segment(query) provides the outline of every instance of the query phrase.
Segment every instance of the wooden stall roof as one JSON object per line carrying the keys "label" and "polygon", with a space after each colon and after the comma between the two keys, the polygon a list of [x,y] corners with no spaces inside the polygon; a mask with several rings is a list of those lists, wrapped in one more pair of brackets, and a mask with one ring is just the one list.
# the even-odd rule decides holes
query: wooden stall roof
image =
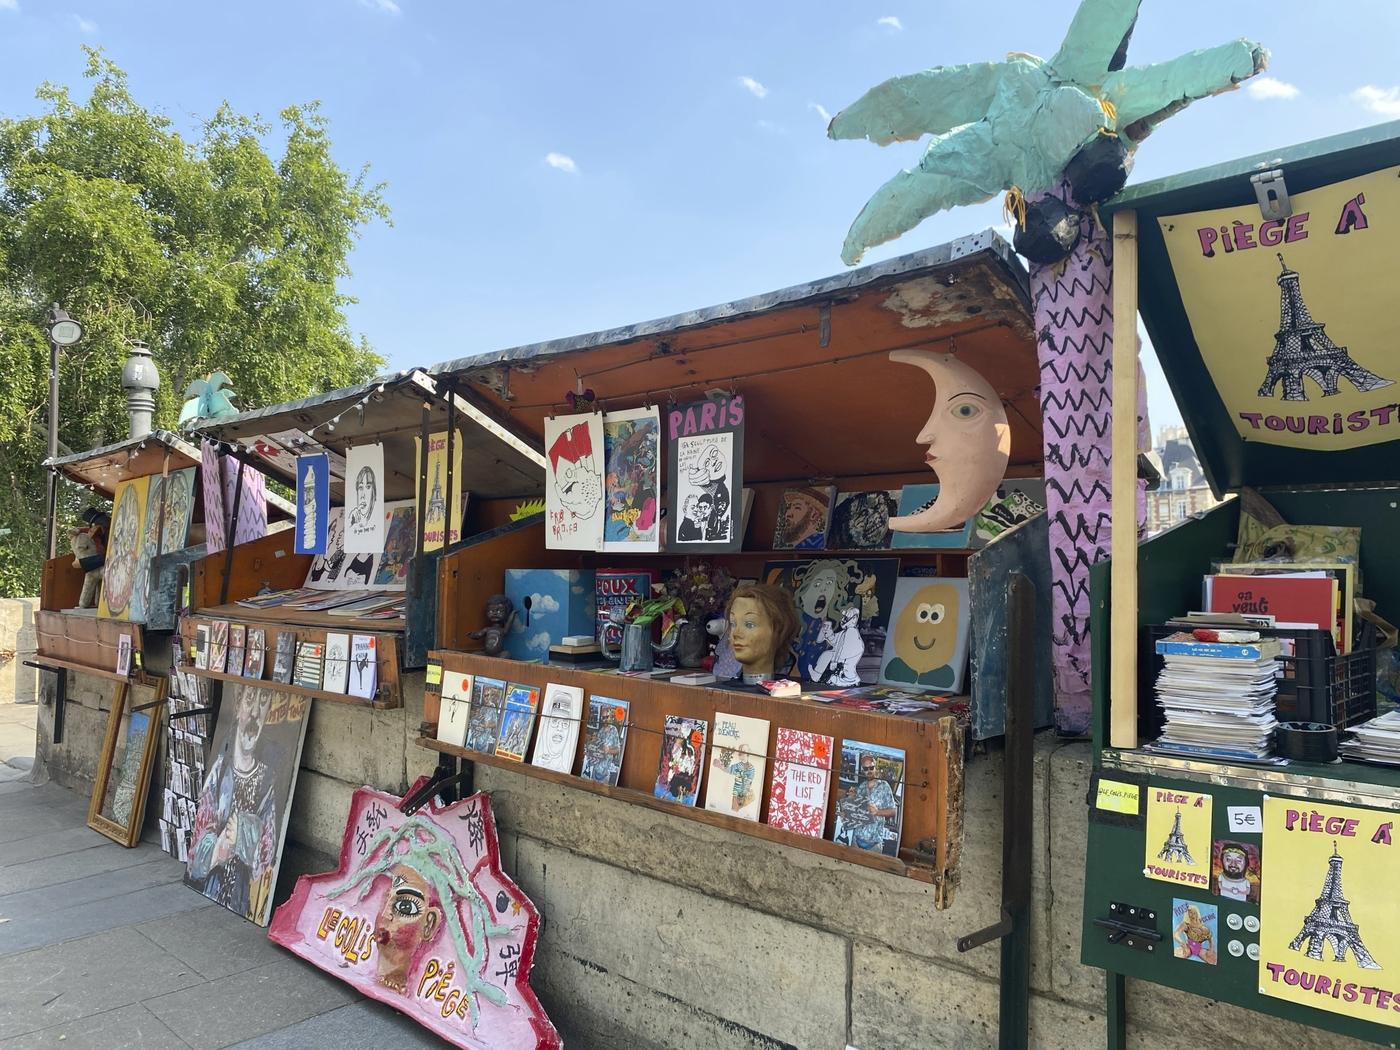
{"label": "wooden stall roof", "polygon": [[[421,435],[423,407],[428,405],[433,433],[447,428],[448,399],[452,397],[463,446],[463,489],[478,497],[512,497],[536,494],[539,489],[543,457],[537,445],[507,430],[480,408],[468,391],[456,392],[445,382],[416,369],[383,376],[363,384],[230,416],[193,421],[191,429],[210,438],[251,446],[256,440],[292,430],[307,431],[340,417],[333,429],[317,429],[313,439],[342,456],[349,447],[380,440],[385,446],[387,500],[413,499],[417,494],[415,437]],[[295,477],[262,457],[250,456],[263,469],[292,486]],[[332,500],[343,504],[343,484],[333,476],[331,482]]]}
{"label": "wooden stall roof", "polygon": [[[579,386],[594,390],[603,410],[701,399],[709,389],[742,392],[749,404],[744,478],[760,482],[819,476],[878,475],[927,470],[916,436],[926,421],[935,393],[925,373],[887,358],[891,350],[913,348],[954,353],[970,362],[1001,393],[1012,429],[1011,472],[1024,476],[1038,473],[1042,465],[1041,418],[1036,389],[1039,379],[1027,275],[1008,245],[991,230],[941,246],[783,290],[640,324],[448,361],[427,370],[435,377],[455,379],[500,420],[538,446],[546,416],[571,412],[565,396]],[[539,468],[535,469],[536,492],[544,483]]]}
{"label": "wooden stall roof", "polygon": [[[1262,153],[1128,187],[1099,209],[1107,222],[1116,211],[1131,209],[1138,213],[1139,310],[1207,478],[1217,496],[1246,486],[1295,488],[1301,484],[1400,480],[1394,441],[1341,450],[1312,450],[1243,440],[1202,357],[1157,220],[1169,216],[1254,204],[1258,198],[1250,176],[1274,169],[1282,170],[1290,196],[1400,163],[1400,120]],[[1389,309],[1389,305],[1370,304],[1362,294],[1362,308]]]}

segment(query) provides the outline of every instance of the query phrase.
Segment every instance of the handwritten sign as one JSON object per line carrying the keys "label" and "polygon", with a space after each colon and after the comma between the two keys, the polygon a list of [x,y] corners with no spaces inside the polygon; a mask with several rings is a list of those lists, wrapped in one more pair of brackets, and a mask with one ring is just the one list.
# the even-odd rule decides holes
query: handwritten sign
{"label": "handwritten sign", "polygon": [[1134,783],[1126,783],[1104,779],[1099,779],[1095,799],[1095,807],[1099,809],[1122,814],[1135,815],[1140,812],[1141,800],[1141,787]]}

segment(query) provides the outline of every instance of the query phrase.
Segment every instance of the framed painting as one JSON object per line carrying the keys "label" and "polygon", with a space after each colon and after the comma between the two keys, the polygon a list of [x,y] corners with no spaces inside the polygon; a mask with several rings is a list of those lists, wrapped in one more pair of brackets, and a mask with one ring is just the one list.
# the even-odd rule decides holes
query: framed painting
{"label": "framed painting", "polygon": [[165,709],[166,677],[140,674],[119,685],[114,695],[88,814],[88,826],[125,847],[133,847],[139,839],[162,714]]}

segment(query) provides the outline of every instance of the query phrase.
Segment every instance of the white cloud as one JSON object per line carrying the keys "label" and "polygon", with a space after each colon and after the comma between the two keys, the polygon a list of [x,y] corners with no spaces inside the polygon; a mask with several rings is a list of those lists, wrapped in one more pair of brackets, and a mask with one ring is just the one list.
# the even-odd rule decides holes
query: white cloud
{"label": "white cloud", "polygon": [[82,33],[90,35],[97,33],[99,28],[97,23],[80,15],[73,15],[77,29]]}
{"label": "white cloud", "polygon": [[555,169],[571,174],[578,174],[577,164],[572,157],[558,152],[549,152],[544,159],[546,164]]}
{"label": "white cloud", "polygon": [[904,28],[900,19],[896,16],[884,16],[877,19],[877,25],[891,29],[895,31],[902,31]]}
{"label": "white cloud", "polygon": [[821,104],[813,102],[808,102],[808,108],[816,113],[824,123],[829,124],[833,116]]}
{"label": "white cloud", "polygon": [[383,13],[396,16],[401,14],[401,9],[396,0],[359,0],[361,6],[373,10]]}
{"label": "white cloud", "polygon": [[18,0],[0,0],[0,10],[18,11],[20,7]]}
{"label": "white cloud", "polygon": [[1300,89],[1294,85],[1271,77],[1257,77],[1250,80],[1245,86],[1246,91],[1251,97],[1261,100],[1284,100],[1296,98],[1300,93]]}
{"label": "white cloud", "polygon": [[1383,88],[1373,85],[1367,85],[1355,90],[1351,96],[1353,100],[1376,114],[1387,117],[1400,117],[1400,87]]}
{"label": "white cloud", "polygon": [[551,595],[535,593],[531,595],[531,603],[530,612],[558,612],[561,608],[557,599]]}
{"label": "white cloud", "polygon": [[749,76],[741,76],[737,78],[738,84],[759,99],[765,98],[768,93],[768,88],[755,79]]}
{"label": "white cloud", "polygon": [[526,648],[532,651],[546,651],[551,643],[551,637],[548,631],[541,631],[529,637],[526,641]]}

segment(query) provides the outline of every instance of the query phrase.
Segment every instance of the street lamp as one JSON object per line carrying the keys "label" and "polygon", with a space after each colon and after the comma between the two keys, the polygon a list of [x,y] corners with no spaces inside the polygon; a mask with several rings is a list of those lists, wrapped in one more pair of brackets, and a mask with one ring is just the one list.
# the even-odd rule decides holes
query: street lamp
{"label": "street lamp", "polygon": [[[47,317],[46,332],[51,348],[50,373],[48,455],[50,459],[56,458],[58,450],[59,362],[59,349],[75,345],[83,337],[83,326],[54,302]],[[50,469],[47,493],[48,523],[48,555],[50,559],[56,557],[56,521],[57,475]]]}

